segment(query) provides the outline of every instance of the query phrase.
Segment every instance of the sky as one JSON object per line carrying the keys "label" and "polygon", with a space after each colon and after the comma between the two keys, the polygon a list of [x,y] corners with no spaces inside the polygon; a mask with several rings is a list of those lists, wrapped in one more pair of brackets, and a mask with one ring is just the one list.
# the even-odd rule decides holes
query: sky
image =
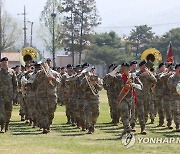
{"label": "sky", "polygon": [[[125,35],[127,36],[134,27],[139,25],[146,24],[152,27],[153,33],[154,31],[157,35],[161,35],[173,28],[180,27],[180,0],[96,0],[97,8],[102,19],[102,24],[97,27],[95,31],[100,33],[107,32],[112,30],[118,33],[121,37]],[[23,8],[26,4],[27,20],[34,22],[35,36],[38,29],[39,21],[39,17],[42,10],[45,4],[46,0],[4,0],[4,8],[14,17],[19,21],[23,23],[23,16],[17,15],[19,13],[23,13]],[[42,47],[42,42],[36,39],[36,45]]]}

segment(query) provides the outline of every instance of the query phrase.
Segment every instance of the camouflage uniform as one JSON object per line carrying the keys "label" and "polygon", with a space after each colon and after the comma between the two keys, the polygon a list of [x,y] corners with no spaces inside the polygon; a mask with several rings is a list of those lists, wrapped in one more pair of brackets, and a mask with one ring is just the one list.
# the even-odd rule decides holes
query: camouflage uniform
{"label": "camouflage uniform", "polygon": [[[84,96],[84,110],[86,122],[86,124],[90,134],[94,132],[94,125],[96,124],[98,116],[99,116],[99,96],[98,94],[96,95],[93,94],[88,83],[86,79],[86,78],[85,76],[82,80],[81,85],[81,87],[84,93],[83,98]],[[100,91],[102,88],[102,84],[99,79],[98,81],[94,86],[97,91]]]}
{"label": "camouflage uniform", "polygon": [[107,91],[108,101],[110,108],[110,116],[112,120],[112,121],[115,125],[119,122],[118,113],[117,102],[117,98],[118,94],[117,96],[116,93],[114,89],[115,83],[115,77],[113,77],[109,74],[108,74],[104,77],[103,82],[103,86],[106,91]]}
{"label": "camouflage uniform", "polygon": [[137,76],[139,76],[139,78],[143,85],[143,89],[142,90],[138,90],[137,88],[137,94],[138,100],[137,107],[138,113],[138,117],[141,128],[141,133],[146,134],[145,129],[145,125],[148,119],[148,115],[150,111],[149,107],[150,99],[151,95],[150,94],[152,84],[155,84],[156,83],[156,79],[153,74],[149,73],[149,75],[147,76],[142,76],[140,75],[144,72],[140,71],[138,73],[137,71]]}
{"label": "camouflage uniform", "polygon": [[15,73],[13,69],[8,68],[7,70],[1,69],[0,72],[0,116],[1,132],[3,129],[5,123],[5,131],[9,130],[8,129],[8,125],[11,117],[12,109],[12,105],[13,95],[14,97],[17,93],[17,78]]}
{"label": "camouflage uniform", "polygon": [[[163,92],[162,90],[163,97],[163,99],[161,94],[161,100],[163,103],[164,113],[166,117],[167,123],[167,125],[170,129],[172,126],[171,127],[172,123],[172,118],[173,120],[172,113],[172,109],[171,105],[172,101],[171,93],[167,83],[168,83],[168,79],[171,75],[173,73],[169,72],[171,73],[166,73],[161,79],[163,82],[161,86],[163,87]],[[159,99],[160,101],[160,98]]]}
{"label": "camouflage uniform", "polygon": [[62,76],[61,83],[61,87],[64,94],[63,97],[63,101],[65,104],[66,111],[67,123],[70,124],[71,122],[71,108],[69,102],[70,93],[69,92],[69,87],[66,80],[68,80],[66,79],[72,75],[73,74],[65,74]]}
{"label": "camouflage uniform", "polygon": [[40,127],[43,128],[43,133],[47,133],[47,132],[50,128],[50,126],[54,117],[54,113],[56,108],[57,102],[57,86],[59,82],[60,82],[58,73],[52,70],[51,71],[54,78],[55,79],[49,80],[53,82],[49,82],[44,72],[40,70],[41,71],[38,71],[34,80],[33,84],[36,85],[37,99],[38,104],[40,111],[41,120],[40,123]]}
{"label": "camouflage uniform", "polygon": [[180,77],[176,76],[176,74],[174,74],[170,76],[168,80],[168,87],[170,88],[171,92],[172,104],[171,102],[173,112],[174,122],[176,126],[176,131],[180,132],[180,95],[177,93],[176,88],[177,84],[180,83]]}

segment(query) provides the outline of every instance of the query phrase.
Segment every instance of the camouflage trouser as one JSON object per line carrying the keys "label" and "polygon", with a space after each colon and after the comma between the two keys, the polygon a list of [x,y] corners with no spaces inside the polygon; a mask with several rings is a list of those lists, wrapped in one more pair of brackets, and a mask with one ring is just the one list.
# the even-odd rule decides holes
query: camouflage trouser
{"label": "camouflage trouser", "polygon": [[171,105],[172,101],[171,103],[172,98],[170,96],[166,95],[165,94],[163,99],[164,101],[163,100],[164,105],[163,103],[164,109],[164,110],[167,122],[170,123],[167,125],[171,125],[173,117],[172,116],[172,109]]}
{"label": "camouflage trouser", "polygon": [[155,103],[154,96],[152,93],[150,96],[149,107],[149,109],[150,119],[153,120],[155,119]]}
{"label": "camouflage trouser", "polygon": [[27,101],[28,115],[28,119],[34,120],[33,119],[33,117],[35,113],[35,94],[31,94],[33,93],[27,95]]}
{"label": "camouflage trouser", "polygon": [[13,100],[12,96],[7,97],[9,96],[2,97],[4,96],[0,96],[0,124],[9,123],[11,117],[12,109],[12,100]]}
{"label": "camouflage trouser", "polygon": [[126,98],[124,99],[123,99],[120,105],[120,109],[121,119],[122,122],[124,127],[124,131],[129,131],[130,129],[131,114],[132,105],[131,104],[131,99],[130,98]]}
{"label": "camouflage trouser", "polygon": [[84,108],[86,123],[87,127],[92,127],[96,124],[98,116],[99,116],[99,100],[93,99],[95,100],[91,99],[87,99],[89,100],[85,100],[84,103]]}
{"label": "camouflage trouser", "polygon": [[52,123],[52,121],[54,117],[54,113],[56,108],[57,102],[57,97],[53,96],[48,96],[50,97],[38,97],[38,104],[40,109],[41,117],[41,121],[40,123],[42,128],[47,129],[49,128]]}
{"label": "camouflage trouser", "polygon": [[71,97],[69,100],[69,104],[70,108],[69,106],[70,112],[70,116],[72,124],[73,123],[75,123],[75,119],[76,115],[75,117],[76,112],[75,114],[76,108],[76,103],[75,98]]}
{"label": "camouflage trouser", "polygon": [[148,119],[149,109],[149,98],[148,94],[146,95],[143,96],[145,97],[138,97],[137,109],[138,115],[138,119],[141,127],[144,128],[145,128],[145,125]]}
{"label": "camouflage trouser", "polygon": [[23,96],[23,107],[25,115],[25,119],[28,120],[28,110],[27,103],[28,99],[27,94]]}
{"label": "camouflage trouser", "polygon": [[67,119],[69,122],[71,119],[71,107],[69,101],[70,103],[68,96],[64,96],[63,101],[64,99],[65,106],[66,112],[65,110]]}
{"label": "camouflage trouser", "polygon": [[25,103],[24,102],[22,93],[18,93],[18,101],[20,105],[19,115],[22,116],[26,115],[25,114]]}
{"label": "camouflage trouser", "polygon": [[174,122],[177,128],[178,126],[179,128],[180,122],[180,99],[178,98],[173,98],[172,103],[172,108],[173,114]]}
{"label": "camouflage trouser", "polygon": [[75,114],[76,118],[76,122],[78,123],[79,121],[79,125],[85,124],[85,120],[84,109],[84,103],[83,98],[79,99],[81,98],[75,100],[76,102],[76,107],[75,111],[76,115]]}
{"label": "camouflage trouser", "polygon": [[133,126],[135,126],[138,115],[137,114],[137,104],[135,104],[134,100],[132,104],[131,115],[131,123],[130,121],[131,126],[135,127]]}
{"label": "camouflage trouser", "polygon": [[156,96],[156,101],[158,112],[159,119],[159,123],[160,125],[164,124],[164,114],[165,116],[164,111],[164,105],[163,101],[164,101],[162,97],[163,96]]}

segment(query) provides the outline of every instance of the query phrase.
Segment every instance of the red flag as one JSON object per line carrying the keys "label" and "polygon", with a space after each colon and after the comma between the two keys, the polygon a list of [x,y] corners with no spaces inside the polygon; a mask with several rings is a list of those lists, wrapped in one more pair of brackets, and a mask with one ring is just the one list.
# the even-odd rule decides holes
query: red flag
{"label": "red flag", "polygon": [[174,62],[173,54],[172,47],[172,43],[170,41],[169,48],[167,54],[167,58],[166,62],[172,62],[170,63]]}

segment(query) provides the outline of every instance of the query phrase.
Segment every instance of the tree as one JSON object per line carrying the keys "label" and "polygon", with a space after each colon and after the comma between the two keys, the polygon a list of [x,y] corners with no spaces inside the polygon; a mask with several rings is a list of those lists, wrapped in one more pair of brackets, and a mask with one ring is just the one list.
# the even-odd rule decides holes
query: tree
{"label": "tree", "polygon": [[60,2],[57,0],[47,0],[47,1],[44,7],[44,10],[41,12],[40,21],[43,22],[44,28],[41,27],[41,34],[40,36],[44,42],[46,47],[46,49],[51,51],[53,56],[53,67],[55,67],[55,54],[56,50],[61,48],[62,44],[61,45],[62,41],[60,36],[59,36],[62,29],[60,25],[61,25],[60,21],[61,17],[59,13],[58,13],[61,6]]}
{"label": "tree", "polygon": [[64,39],[65,44],[66,48],[70,48],[69,49],[72,53],[73,61],[74,63],[74,55],[75,51],[79,53],[79,63],[81,63],[81,55],[83,50],[87,48],[87,46],[90,42],[90,34],[93,30],[93,28],[100,24],[100,19],[96,6],[95,0],[76,0],[72,1],[68,0],[63,0],[62,3],[64,15],[64,20],[63,24],[65,27],[65,31],[66,33]]}
{"label": "tree", "polygon": [[167,57],[167,52],[170,41],[172,42],[173,53],[175,61],[176,62],[180,62],[180,28],[176,28],[171,30],[170,31],[165,33],[164,35],[159,37],[157,35],[153,40],[151,46],[157,48],[161,53],[163,57],[163,60],[166,61]]}
{"label": "tree", "polygon": [[133,47],[136,48],[135,54],[136,52],[136,59],[139,52],[140,54],[141,52],[140,48],[141,49],[149,47],[150,44],[154,36],[154,33],[152,31],[152,27],[148,27],[147,25],[143,25],[139,26],[135,26],[135,29],[132,29],[130,33],[130,37],[128,38],[130,45],[131,43]]}
{"label": "tree", "polygon": [[2,9],[2,4],[0,0],[0,59],[1,57],[1,52],[8,49],[13,47],[13,45],[17,42],[20,37],[21,33],[22,35],[21,31],[18,26],[17,22],[9,15],[7,11],[3,10]]}
{"label": "tree", "polygon": [[129,61],[133,59],[133,57],[124,52],[121,52],[120,48],[122,47],[122,42],[120,37],[114,32],[108,32],[110,33],[105,33],[93,35],[91,36],[92,40],[92,43],[90,48],[88,49],[85,60],[86,61],[92,64],[96,64],[105,65],[107,68],[108,71],[108,66],[112,63],[121,64],[122,62]]}

